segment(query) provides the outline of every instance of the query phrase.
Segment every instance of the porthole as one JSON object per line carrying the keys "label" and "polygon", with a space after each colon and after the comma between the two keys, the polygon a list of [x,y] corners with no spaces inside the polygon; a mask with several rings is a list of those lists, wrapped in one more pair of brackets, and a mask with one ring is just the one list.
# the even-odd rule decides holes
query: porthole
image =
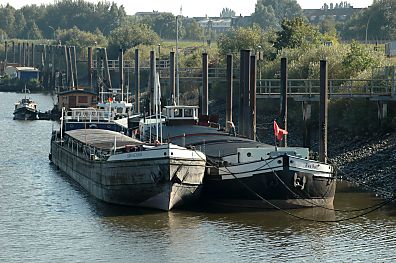
{"label": "porthole", "polygon": [[251,157],[252,154],[249,152],[247,153],[247,157]]}

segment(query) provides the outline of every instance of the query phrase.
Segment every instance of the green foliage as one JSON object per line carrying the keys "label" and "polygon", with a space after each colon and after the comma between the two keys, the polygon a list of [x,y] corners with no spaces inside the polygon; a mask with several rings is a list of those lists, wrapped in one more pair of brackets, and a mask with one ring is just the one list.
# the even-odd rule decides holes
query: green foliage
{"label": "green foliage", "polygon": [[364,10],[353,17],[343,25],[340,28],[341,35],[343,39],[356,39],[365,40],[367,34],[367,40],[388,39],[392,39],[396,38],[396,0],[379,0],[374,2],[368,9]]}
{"label": "green foliage", "polygon": [[131,24],[127,25],[124,25],[117,28],[112,31],[109,40],[109,49],[114,49],[119,50],[117,49],[122,48],[125,50],[135,47],[139,45],[156,45],[160,43],[160,39],[158,35],[145,24]]}
{"label": "green foliage", "polygon": [[185,34],[181,39],[195,40],[200,41],[204,40],[205,36],[205,30],[193,19],[183,19],[183,24],[182,24],[184,28]]}
{"label": "green foliage", "polygon": [[107,40],[99,30],[97,30],[95,34],[92,33],[79,30],[76,26],[71,29],[65,30],[56,30],[56,35],[58,40],[60,40],[62,44],[79,47],[80,48],[84,48],[92,46],[107,46]]}
{"label": "green foliage", "polygon": [[253,22],[259,25],[264,29],[273,28],[280,28],[281,22],[285,19],[294,19],[292,18],[303,16],[301,7],[299,5],[296,0],[258,0],[255,7],[255,11],[252,15]]}
{"label": "green foliage", "polygon": [[235,17],[235,13],[236,15],[235,11],[229,8],[223,8],[220,14],[220,17],[224,18],[228,18]]}
{"label": "green foliage", "polygon": [[[320,66],[319,61],[324,58],[328,61],[329,71],[329,78],[334,79],[371,78],[371,69],[384,66],[385,62],[381,53],[372,51],[356,44],[336,44],[332,46],[319,45],[308,48],[285,48],[278,53],[278,57],[288,57],[288,68],[289,78],[294,79],[319,79]],[[262,68],[262,74],[263,78],[268,78],[279,77],[280,64],[279,59],[265,63],[264,62]]]}
{"label": "green foliage", "polygon": [[270,56],[275,51],[269,41],[274,35],[272,31],[264,32],[259,26],[255,25],[254,26],[245,28],[239,28],[231,30],[224,34],[219,37],[217,41],[218,46],[220,55],[224,57],[227,54],[231,52],[236,55],[240,53],[238,52],[243,49],[259,50],[263,51],[265,55]]}
{"label": "green foliage", "polygon": [[379,64],[378,56],[375,56],[374,52],[362,45],[354,41],[349,45],[349,49],[346,55],[342,60],[342,64],[345,74],[352,76],[356,76],[356,74],[360,72],[365,71],[374,67]]}
{"label": "green foliage", "polygon": [[307,48],[308,46],[320,44],[322,36],[317,28],[306,22],[301,17],[297,17],[292,20],[283,20],[281,27],[282,27],[282,30],[277,32],[277,39],[275,43],[274,42],[274,47],[278,50],[285,48],[292,48],[303,47]]}

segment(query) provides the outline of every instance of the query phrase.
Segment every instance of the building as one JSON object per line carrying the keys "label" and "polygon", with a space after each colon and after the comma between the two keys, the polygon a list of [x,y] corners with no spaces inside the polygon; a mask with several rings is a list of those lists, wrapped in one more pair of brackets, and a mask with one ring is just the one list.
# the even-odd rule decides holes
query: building
{"label": "building", "polygon": [[74,90],[70,90],[61,92],[58,94],[58,104],[60,108],[66,107],[65,108],[67,111],[71,108],[79,108],[96,107],[98,100],[98,95],[95,93],[91,91],[75,89]]}
{"label": "building", "polygon": [[326,4],[325,7],[320,9],[304,9],[303,12],[304,16],[308,19],[310,23],[315,24],[317,24],[324,20],[326,17],[330,16],[334,17],[335,21],[341,22],[345,22],[355,14],[362,11],[363,10],[365,10],[365,8],[353,8],[353,6],[346,7],[340,8],[333,8],[332,9],[333,5],[330,5],[331,8],[327,8]]}
{"label": "building", "polygon": [[28,80],[35,79],[37,80],[39,77],[39,71],[37,68],[31,67],[25,67],[11,66],[7,66],[4,70],[4,74],[8,76],[12,79]]}

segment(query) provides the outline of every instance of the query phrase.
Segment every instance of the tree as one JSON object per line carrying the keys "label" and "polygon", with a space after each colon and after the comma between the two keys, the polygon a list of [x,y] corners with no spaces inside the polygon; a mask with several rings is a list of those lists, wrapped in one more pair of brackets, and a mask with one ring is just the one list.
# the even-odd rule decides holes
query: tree
{"label": "tree", "polygon": [[160,41],[160,37],[152,30],[148,26],[144,24],[127,24],[129,25],[124,25],[117,28],[112,31],[109,40],[109,53],[117,54],[119,48],[126,50],[135,47],[139,45],[157,45]]}
{"label": "tree", "polygon": [[235,17],[236,14],[235,11],[229,8],[223,8],[220,14],[220,17],[224,18],[228,18]]}
{"label": "tree", "polygon": [[280,27],[281,22],[285,19],[294,19],[292,18],[303,16],[302,10],[296,0],[258,0],[255,7],[255,11],[252,15],[253,22],[259,24],[264,29],[271,27]]}
{"label": "tree", "polygon": [[193,19],[184,19],[183,22],[184,27],[185,31],[185,36],[184,34],[183,39],[193,40],[197,40],[199,41],[203,40],[205,36],[204,33],[204,29]]}
{"label": "tree", "polygon": [[27,36],[27,39],[42,39],[43,37],[42,33],[34,21],[30,21],[26,23],[26,28],[25,26],[23,33],[21,33],[25,36]]}
{"label": "tree", "polygon": [[271,31],[265,32],[257,25],[253,25],[252,27],[242,28],[242,27],[235,29],[229,31],[218,38],[217,42],[220,54],[223,57],[230,52],[236,55],[240,53],[238,52],[243,49],[247,49],[256,50],[260,49],[269,58],[273,56],[274,50],[269,40],[275,35]]}
{"label": "tree", "polygon": [[107,40],[99,30],[98,30],[94,33],[79,30],[76,26],[71,29],[63,30],[56,30],[57,40],[58,38],[61,42],[61,43],[66,45],[75,46],[79,48],[84,48],[96,45],[99,46],[107,46]]}
{"label": "tree", "polygon": [[358,39],[365,40],[367,35],[367,40],[386,39],[392,39],[396,38],[396,0],[378,0],[373,3],[369,8],[361,12],[354,16],[343,25],[340,29],[341,35],[343,39]]}
{"label": "tree", "polygon": [[316,45],[321,44],[322,36],[317,28],[307,23],[301,18],[297,17],[292,20],[284,20],[281,25],[282,29],[277,32],[277,38],[273,46],[278,50],[285,48],[297,48],[302,46],[306,47],[310,45]]}

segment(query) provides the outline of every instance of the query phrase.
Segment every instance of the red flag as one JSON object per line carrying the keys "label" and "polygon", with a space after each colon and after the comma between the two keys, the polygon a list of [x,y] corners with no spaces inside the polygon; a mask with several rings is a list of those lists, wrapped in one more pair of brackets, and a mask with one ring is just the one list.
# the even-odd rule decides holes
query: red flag
{"label": "red flag", "polygon": [[110,103],[113,102],[113,98],[111,97],[109,97],[108,100]]}
{"label": "red flag", "polygon": [[283,135],[285,135],[289,133],[285,130],[280,128],[279,127],[275,120],[274,123],[274,133],[276,138],[280,141],[283,139]]}

